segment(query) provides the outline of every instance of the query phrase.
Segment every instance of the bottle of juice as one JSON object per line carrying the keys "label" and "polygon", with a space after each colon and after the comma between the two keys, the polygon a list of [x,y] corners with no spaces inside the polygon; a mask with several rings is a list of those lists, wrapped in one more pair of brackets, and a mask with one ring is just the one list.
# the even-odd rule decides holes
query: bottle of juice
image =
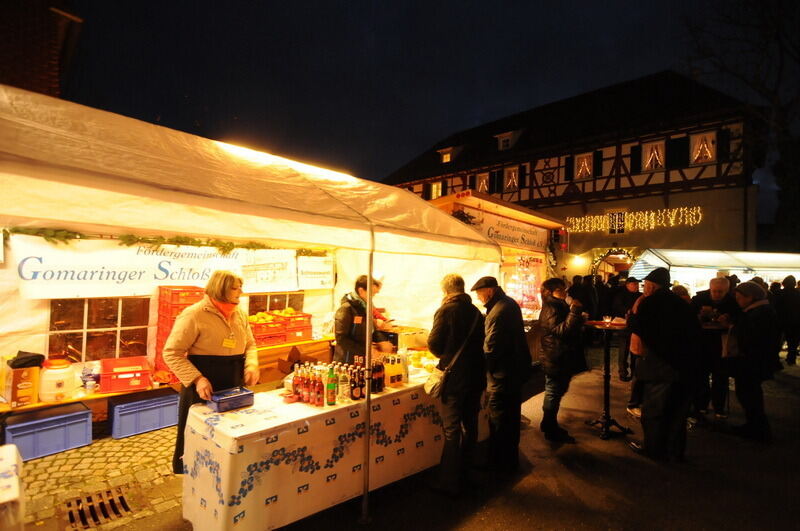
{"label": "bottle of juice", "polygon": [[334,367],[330,366],[328,374],[328,378],[326,386],[326,400],[328,406],[336,405],[337,391],[338,379],[334,371]]}

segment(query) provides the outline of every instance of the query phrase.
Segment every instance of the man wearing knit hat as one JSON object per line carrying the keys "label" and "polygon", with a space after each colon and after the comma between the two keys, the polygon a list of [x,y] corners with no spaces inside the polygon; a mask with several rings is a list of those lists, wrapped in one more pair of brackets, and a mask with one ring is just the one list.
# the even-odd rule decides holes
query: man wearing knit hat
{"label": "man wearing knit hat", "polygon": [[641,338],[644,355],[637,368],[637,378],[643,386],[642,423],[644,443],[631,442],[630,446],[636,452],[656,460],[664,461],[670,459],[683,460],[686,442],[686,423],[690,401],[690,387],[694,377],[695,349],[700,330],[699,323],[690,305],[669,290],[670,274],[666,268],[656,268],[645,277],[644,296],[636,314],[631,316],[630,330]]}

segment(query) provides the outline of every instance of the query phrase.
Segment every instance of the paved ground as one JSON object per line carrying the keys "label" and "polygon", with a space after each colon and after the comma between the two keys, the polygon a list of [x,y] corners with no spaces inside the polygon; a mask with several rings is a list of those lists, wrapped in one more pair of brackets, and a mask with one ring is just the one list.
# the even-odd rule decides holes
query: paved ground
{"label": "paved ground", "polygon": [[[776,439],[770,446],[748,442],[727,433],[727,426],[743,422],[741,410],[731,394],[731,418],[697,428],[690,432],[688,463],[660,465],[631,453],[621,437],[603,441],[583,421],[597,417],[601,406],[602,376],[598,368],[575,378],[562,406],[562,422],[577,439],[577,444],[557,445],[545,442],[539,431],[541,394],[524,404],[523,415],[533,423],[523,430],[521,446],[525,463],[524,472],[512,480],[491,480],[485,472],[476,476],[481,486],[457,500],[439,497],[428,489],[429,473],[422,473],[370,494],[370,529],[458,529],[462,530],[517,529],[800,529],[800,505],[795,502],[800,486],[800,368],[792,366],[764,385],[768,412]],[[131,510],[95,529],[188,530],[192,527],[180,517],[181,478],[170,473],[169,463],[175,430],[170,428],[120,440],[103,438],[86,447],[24,463],[28,522],[25,530],[68,530],[66,501],[120,487]],[[361,513],[361,500],[353,500],[289,526],[290,530],[354,529]],[[641,432],[624,411],[628,385],[612,379],[612,411],[617,420]],[[590,353],[594,366],[599,367],[599,351]]]}

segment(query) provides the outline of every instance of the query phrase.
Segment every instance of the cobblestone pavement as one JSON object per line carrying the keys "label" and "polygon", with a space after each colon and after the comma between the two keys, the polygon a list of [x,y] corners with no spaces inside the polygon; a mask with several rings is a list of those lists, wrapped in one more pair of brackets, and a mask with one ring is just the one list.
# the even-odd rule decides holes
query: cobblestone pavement
{"label": "cobblestone pavement", "polygon": [[[524,423],[520,446],[524,468],[523,475],[498,482],[477,474],[477,489],[456,500],[442,497],[428,489],[431,471],[420,473],[373,492],[370,496],[371,525],[357,525],[361,511],[361,499],[352,500],[288,526],[287,531],[377,529],[384,531],[415,529],[478,531],[518,529],[795,529],[800,518],[800,505],[794,502],[800,485],[796,472],[800,467],[797,442],[800,438],[800,366],[788,368],[764,386],[765,401],[776,439],[771,445],[758,444],[730,435],[729,426],[744,421],[735,396],[731,396],[731,418],[720,421],[713,420],[689,432],[688,464],[656,464],[629,452],[624,436],[602,441],[584,422],[597,416],[601,403],[602,379],[599,348],[589,353],[594,369],[576,377],[562,405],[561,421],[577,439],[577,444],[547,444],[537,427],[541,416],[542,394],[523,404]],[[171,473],[170,461],[176,431],[174,427],[123,439],[98,438],[89,446],[23,463],[23,475],[26,497],[26,531],[61,531],[70,529],[66,515],[66,500],[116,487],[122,487],[132,512],[92,529],[124,528],[139,531],[189,531],[193,527],[181,517],[182,478]],[[612,415],[641,435],[641,428],[624,413],[629,386],[612,377]]]}
{"label": "cobblestone pavement", "polygon": [[121,439],[114,439],[107,436],[95,439],[90,445],[25,462],[23,466],[23,480],[26,497],[26,529],[49,530],[71,529],[68,518],[67,502],[83,496],[121,488],[131,512],[120,510],[122,517],[107,519],[92,529],[139,528],[144,519],[179,507],[181,503],[181,478],[172,473],[171,462],[177,428],[171,427]]}

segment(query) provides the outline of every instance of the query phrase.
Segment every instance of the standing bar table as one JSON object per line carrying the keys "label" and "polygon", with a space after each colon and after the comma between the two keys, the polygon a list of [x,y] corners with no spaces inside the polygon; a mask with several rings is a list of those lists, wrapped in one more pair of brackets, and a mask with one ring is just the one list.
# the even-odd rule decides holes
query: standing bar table
{"label": "standing bar table", "polygon": [[633,434],[632,430],[619,424],[611,415],[610,410],[610,381],[611,377],[610,364],[610,353],[612,336],[614,332],[622,331],[626,329],[626,325],[600,321],[586,321],[586,326],[603,332],[604,357],[603,362],[603,410],[600,416],[596,419],[586,421],[587,425],[592,426],[600,426],[600,438],[606,440],[610,438],[613,433],[610,428],[616,427],[622,435]]}

